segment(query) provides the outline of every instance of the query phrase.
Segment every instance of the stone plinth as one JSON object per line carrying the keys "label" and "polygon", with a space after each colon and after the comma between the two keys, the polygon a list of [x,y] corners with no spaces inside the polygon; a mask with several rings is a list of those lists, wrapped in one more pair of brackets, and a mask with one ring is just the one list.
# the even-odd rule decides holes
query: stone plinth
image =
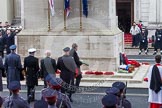
{"label": "stone plinth", "polygon": [[72,43],[76,42],[79,46],[79,50],[78,52],[82,60],[91,65],[88,67],[83,67],[84,69],[102,71],[117,71],[117,67],[119,66],[119,53],[123,51],[124,48],[123,43],[123,33],[118,30],[119,29],[114,29],[114,31],[110,30],[94,32],[90,31],[78,32],[72,31],[64,32],[66,31],[54,32],[35,32],[27,31],[25,30],[21,32],[17,38],[18,49],[18,53],[23,57],[28,55],[27,50],[29,48],[33,47],[37,49],[37,51],[36,56],[40,58],[44,57],[44,51],[48,49],[53,51],[52,52],[52,56],[57,59],[57,58],[63,54],[62,49],[67,46],[71,47]]}

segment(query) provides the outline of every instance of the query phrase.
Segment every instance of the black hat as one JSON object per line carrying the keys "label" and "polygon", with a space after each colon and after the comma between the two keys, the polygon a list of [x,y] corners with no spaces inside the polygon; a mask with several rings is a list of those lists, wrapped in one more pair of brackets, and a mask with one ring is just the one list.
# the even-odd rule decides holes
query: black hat
{"label": "black hat", "polygon": [[10,50],[15,50],[16,49],[16,45],[11,45],[10,48]]}
{"label": "black hat", "polygon": [[112,107],[116,105],[117,103],[117,96],[116,96],[112,94],[107,94],[109,95],[105,95],[102,99],[102,104],[106,107]]}
{"label": "black hat", "polygon": [[39,100],[34,103],[34,108],[47,108],[48,107],[48,103],[44,100]]}
{"label": "black hat", "polygon": [[115,87],[110,87],[112,88],[108,88],[106,91],[106,94],[114,94],[115,95],[119,93],[121,91],[119,89]]}
{"label": "black hat", "polygon": [[68,47],[66,47],[62,50],[65,52],[71,51],[70,50],[70,48]]}
{"label": "black hat", "polygon": [[47,99],[52,99],[57,97],[57,91],[50,88],[47,88],[42,91],[42,96]]}
{"label": "black hat", "polygon": [[112,84],[112,87],[115,87],[119,89],[119,90],[123,90],[126,86],[125,83],[121,82],[116,82]]}
{"label": "black hat", "polygon": [[11,90],[19,90],[21,87],[21,85],[19,81],[13,81],[9,83],[8,89]]}

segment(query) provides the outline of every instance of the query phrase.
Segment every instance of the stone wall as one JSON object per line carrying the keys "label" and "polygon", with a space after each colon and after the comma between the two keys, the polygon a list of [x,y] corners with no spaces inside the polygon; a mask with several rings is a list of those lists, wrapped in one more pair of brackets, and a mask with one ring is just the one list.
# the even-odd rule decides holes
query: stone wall
{"label": "stone wall", "polygon": [[90,67],[82,67],[87,70],[109,71],[117,71],[117,67],[119,66],[119,53],[124,51],[123,50],[124,46],[123,45],[123,35],[119,30],[117,34],[111,34],[112,32],[108,31],[104,34],[102,33],[98,33],[102,35],[99,35],[95,32],[88,33],[84,33],[76,36],[76,34],[71,32],[54,33],[50,32],[36,32],[32,34],[28,34],[28,33],[24,31],[17,37],[18,51],[18,52],[22,57],[23,58],[28,55],[27,50],[29,48],[35,47],[37,50],[36,56],[40,58],[44,57],[44,51],[48,49],[52,51],[52,56],[57,59],[57,58],[63,54],[62,49],[67,46],[71,47],[72,43],[76,42],[79,46],[79,50],[78,52],[81,57],[81,59],[90,64]]}

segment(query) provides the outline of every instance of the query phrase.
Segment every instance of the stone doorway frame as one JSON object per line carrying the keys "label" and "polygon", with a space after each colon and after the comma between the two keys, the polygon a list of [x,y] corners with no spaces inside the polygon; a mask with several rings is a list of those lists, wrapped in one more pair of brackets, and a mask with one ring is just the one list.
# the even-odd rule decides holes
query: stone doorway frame
{"label": "stone doorway frame", "polygon": [[[131,5],[131,25],[134,21],[135,17],[135,11],[134,13],[135,9],[135,0],[116,0],[116,5],[118,1],[118,3],[130,3]],[[116,11],[117,11],[117,7],[116,6]],[[116,13],[117,13],[117,12],[116,12]]]}

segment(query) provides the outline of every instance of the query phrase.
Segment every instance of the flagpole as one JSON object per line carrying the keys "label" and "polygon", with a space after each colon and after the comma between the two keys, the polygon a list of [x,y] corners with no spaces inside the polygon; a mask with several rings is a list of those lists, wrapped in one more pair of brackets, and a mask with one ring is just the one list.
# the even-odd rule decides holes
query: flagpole
{"label": "flagpole", "polygon": [[[66,31],[66,11],[65,6],[64,7],[64,31]],[[64,5],[65,5],[65,1],[66,0],[62,0],[64,1]]]}
{"label": "flagpole", "polygon": [[50,9],[49,0],[48,3],[48,33],[51,29],[51,28],[50,24],[51,26],[50,22],[51,24],[50,19]]}
{"label": "flagpole", "polygon": [[80,0],[80,31],[82,31],[82,0]]}

